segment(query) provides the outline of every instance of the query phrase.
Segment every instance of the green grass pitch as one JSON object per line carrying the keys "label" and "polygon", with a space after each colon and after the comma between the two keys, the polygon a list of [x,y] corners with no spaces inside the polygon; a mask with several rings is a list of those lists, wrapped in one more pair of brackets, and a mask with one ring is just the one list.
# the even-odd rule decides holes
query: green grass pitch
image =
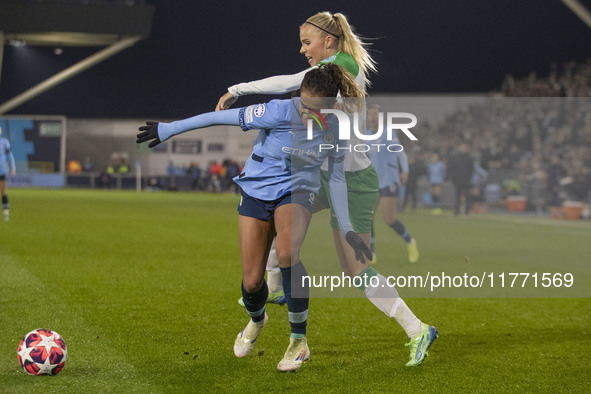
{"label": "green grass pitch", "polygon": [[[436,326],[441,333],[423,364],[415,369],[404,367],[409,355],[403,330],[363,298],[312,298],[307,332],[312,356],[296,374],[280,374],[275,369],[288,343],[287,307],[268,306],[270,320],[250,356],[238,360],[232,352],[233,340],[248,318],[236,301],[240,294],[240,271],[236,207],[238,196],[182,193],[143,193],[110,191],[10,189],[11,220],[0,225],[0,392],[101,393],[268,392],[272,391],[351,392],[475,392],[490,391],[591,392],[591,301],[587,298],[558,299],[478,298],[407,298],[407,303],[420,319]],[[420,213],[399,215],[419,243],[422,262],[454,265],[468,253],[472,260],[489,259],[503,268],[515,260],[553,260],[590,262],[591,224],[562,222],[558,227],[544,220],[492,215],[459,219]],[[51,377],[27,376],[18,365],[16,350],[21,337],[34,328],[48,328],[59,332],[67,342],[70,358],[61,374]],[[377,226],[378,269],[389,273],[408,269],[405,246],[379,219]],[[332,246],[318,260],[337,262]],[[327,214],[321,213],[313,222],[326,227]],[[308,252],[306,266],[315,264]]]}

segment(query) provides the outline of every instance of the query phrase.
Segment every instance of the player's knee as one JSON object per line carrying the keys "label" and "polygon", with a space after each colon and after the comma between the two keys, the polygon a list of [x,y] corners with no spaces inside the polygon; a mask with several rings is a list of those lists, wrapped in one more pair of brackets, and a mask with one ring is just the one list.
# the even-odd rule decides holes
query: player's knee
{"label": "player's knee", "polygon": [[390,227],[392,227],[396,221],[397,220],[395,214],[391,214],[389,215],[384,215],[383,218],[385,223]]}
{"label": "player's knee", "polygon": [[292,253],[292,251],[288,248],[276,248],[276,253],[278,262],[280,267],[288,267],[298,262],[299,257],[297,252]]}
{"label": "player's knee", "polygon": [[243,277],[243,286],[245,290],[249,293],[253,293],[259,290],[262,286],[263,281],[262,278],[247,277]]}

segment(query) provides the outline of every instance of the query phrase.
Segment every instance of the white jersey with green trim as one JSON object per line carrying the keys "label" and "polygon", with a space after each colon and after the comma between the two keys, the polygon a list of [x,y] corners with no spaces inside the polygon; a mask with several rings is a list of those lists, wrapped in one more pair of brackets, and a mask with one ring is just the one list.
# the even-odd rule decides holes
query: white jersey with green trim
{"label": "white jersey with green trim", "polygon": [[[241,96],[253,94],[284,94],[299,89],[306,73],[311,70],[319,66],[314,66],[298,73],[289,75],[280,75],[254,81],[233,85],[227,89],[233,96],[237,98]],[[355,81],[365,94],[365,85],[363,72],[351,55],[340,52],[318,63],[334,63],[346,69],[355,79]],[[352,152],[346,151],[344,165],[345,171],[350,172],[355,172],[365,169],[371,165],[371,162],[365,153]],[[366,117],[365,110],[362,110],[359,117],[359,129],[362,134],[366,134]],[[354,145],[362,142],[353,135],[349,145]],[[328,170],[328,164],[325,162],[322,167],[322,170]]]}

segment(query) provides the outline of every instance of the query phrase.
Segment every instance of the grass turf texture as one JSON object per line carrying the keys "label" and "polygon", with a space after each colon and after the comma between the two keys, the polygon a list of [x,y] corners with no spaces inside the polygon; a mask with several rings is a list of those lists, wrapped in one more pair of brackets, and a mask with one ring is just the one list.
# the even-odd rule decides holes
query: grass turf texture
{"label": "grass turf texture", "polygon": [[[304,391],[420,392],[461,391],[591,391],[591,302],[587,299],[412,299],[406,301],[418,317],[436,326],[441,333],[422,367],[406,368],[408,350],[403,330],[364,299],[312,299],[308,333],[312,357],[297,374],[280,374],[275,369],[288,344],[287,307],[268,306],[270,321],[249,357],[237,360],[232,351],[233,340],[248,320],[246,314],[236,301],[239,296],[240,272],[236,208],[239,197],[226,195],[100,191],[10,189],[11,220],[0,224],[0,392],[186,392],[229,391],[252,392],[287,390]],[[530,219],[519,222],[515,217],[495,216],[455,219],[419,213],[399,216],[419,241],[421,259],[452,263],[466,254],[466,248],[490,251],[492,258],[503,264],[512,259],[578,259],[589,256],[589,224],[566,224],[546,233],[538,230],[546,222]],[[61,334],[68,345],[69,359],[62,373],[53,377],[29,377],[19,367],[15,350],[23,335],[35,328],[49,328]],[[377,220],[379,268],[407,260],[404,242],[387,236],[393,231]],[[523,242],[508,242],[500,252],[491,243],[517,231]],[[336,260],[333,248],[326,248],[323,258]],[[327,221],[325,212],[314,220]],[[536,245],[530,252],[523,245]]]}

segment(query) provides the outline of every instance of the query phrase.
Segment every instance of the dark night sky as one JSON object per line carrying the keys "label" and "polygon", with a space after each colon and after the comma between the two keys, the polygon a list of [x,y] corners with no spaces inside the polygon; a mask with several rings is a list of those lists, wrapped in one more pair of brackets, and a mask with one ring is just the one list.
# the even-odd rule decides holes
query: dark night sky
{"label": "dark night sky", "polygon": [[[343,12],[362,36],[374,38],[373,53],[378,63],[379,74],[371,77],[374,86],[369,93],[404,93],[483,92],[498,88],[507,71],[521,78],[534,69],[545,76],[552,62],[563,63],[570,60],[585,61],[591,54],[591,30],[559,0],[445,0],[307,1],[237,1],[155,0],[156,9],[151,36],[139,43],[13,110],[8,114],[59,114],[71,117],[108,118],[147,118],[151,119],[182,118],[213,109],[220,95],[232,84],[278,74],[298,72],[308,66],[300,52],[298,27],[306,18],[319,11]],[[15,47],[6,46],[0,88],[1,103],[79,60],[95,52],[96,48],[67,48],[61,56],[53,55],[53,47]],[[267,97],[240,98],[238,105],[267,100]],[[583,0],[584,4],[591,10],[591,0]]]}

